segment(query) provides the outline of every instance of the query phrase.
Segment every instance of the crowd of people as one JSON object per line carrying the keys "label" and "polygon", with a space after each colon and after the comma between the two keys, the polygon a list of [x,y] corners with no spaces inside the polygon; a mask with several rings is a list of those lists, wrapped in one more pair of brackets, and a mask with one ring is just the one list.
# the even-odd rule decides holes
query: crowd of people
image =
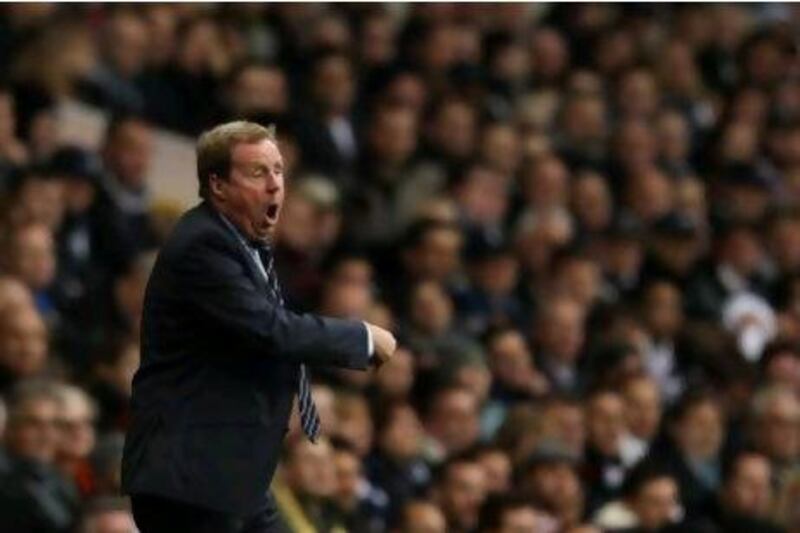
{"label": "crowd of people", "polygon": [[[291,309],[367,320],[396,332],[400,346],[392,362],[377,372],[311,370],[324,436],[313,446],[294,423],[272,491],[289,531],[373,533],[591,533],[603,531],[800,532],[800,10],[790,5],[436,4],[395,5],[237,4],[58,5],[6,4],[0,14],[0,56],[5,68],[0,98],[0,531],[114,533],[136,531],[125,499],[119,493],[119,465],[128,419],[131,380],[139,361],[139,320],[146,283],[159,247],[183,208],[154,198],[148,181],[154,130],[165,129],[193,137],[221,121],[244,119],[275,125],[290,179],[275,249],[283,292]],[[58,103],[71,98],[99,107],[110,119],[97,151],[61,143],[57,135]]]}

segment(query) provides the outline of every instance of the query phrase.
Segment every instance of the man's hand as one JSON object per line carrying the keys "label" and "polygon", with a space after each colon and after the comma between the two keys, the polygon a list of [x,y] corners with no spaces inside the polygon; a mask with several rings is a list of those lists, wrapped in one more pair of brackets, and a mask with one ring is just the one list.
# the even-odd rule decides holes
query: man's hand
{"label": "man's hand", "polygon": [[392,333],[385,329],[370,323],[366,323],[372,336],[374,346],[373,361],[376,367],[380,367],[391,359],[396,349],[397,342]]}

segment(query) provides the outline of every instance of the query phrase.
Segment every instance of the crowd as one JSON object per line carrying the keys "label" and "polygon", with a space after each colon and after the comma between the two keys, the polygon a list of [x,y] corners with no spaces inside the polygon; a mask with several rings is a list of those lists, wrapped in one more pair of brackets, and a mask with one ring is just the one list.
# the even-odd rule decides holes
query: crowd
{"label": "crowd", "polygon": [[[277,268],[290,308],[368,320],[396,332],[401,345],[395,358],[379,372],[311,371],[325,437],[312,446],[293,424],[272,490],[290,531],[373,533],[593,533],[603,531],[800,532],[800,10],[791,5],[431,4],[400,5],[230,4],[65,5],[7,3],[0,11],[0,216],[0,531],[119,533],[135,531],[126,500],[119,493],[119,471],[132,378],[139,361],[139,320],[145,285],[158,249],[182,209],[154,197],[148,179],[156,128],[194,136],[219,122],[240,118],[275,125],[290,179],[277,240]],[[79,99],[108,113],[108,127],[97,151],[62,144],[57,135],[57,105],[66,99]]]}

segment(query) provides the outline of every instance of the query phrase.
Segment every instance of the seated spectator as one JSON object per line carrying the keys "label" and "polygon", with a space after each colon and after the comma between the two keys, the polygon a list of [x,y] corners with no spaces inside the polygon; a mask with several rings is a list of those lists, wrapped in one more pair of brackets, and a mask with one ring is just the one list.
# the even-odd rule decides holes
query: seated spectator
{"label": "seated spectator", "polygon": [[772,465],[774,476],[778,478],[792,469],[800,458],[800,431],[797,426],[800,422],[800,401],[791,390],[778,386],[773,386],[759,390],[752,398],[750,408],[750,437],[756,449],[761,453],[768,457]]}
{"label": "seated spectator", "polygon": [[439,507],[429,501],[423,500],[413,500],[405,505],[403,508],[399,527],[395,530],[399,533],[444,533],[448,531],[446,521],[444,515]]}
{"label": "seated spectator", "polygon": [[23,381],[15,387],[10,397],[8,426],[3,444],[0,471],[0,522],[10,531],[41,531],[51,533],[70,533],[77,522],[79,511],[78,493],[74,485],[55,468],[55,462],[60,444],[59,420],[62,408],[56,385],[51,382]]}
{"label": "seated spectator", "polygon": [[4,320],[0,323],[0,391],[6,392],[19,381],[26,378],[42,375],[49,363],[48,334],[45,324],[38,312],[32,307],[25,305],[12,313],[8,313]]}
{"label": "seated spectator", "polygon": [[587,397],[585,418],[587,422],[587,447],[584,460],[584,472],[582,477],[588,485],[587,510],[589,514],[617,496],[625,476],[625,467],[621,457],[621,449],[625,431],[624,404],[622,397],[616,391],[599,389]]}
{"label": "seated spectator", "polygon": [[544,512],[536,508],[527,500],[506,495],[498,495],[489,498],[484,504],[481,511],[480,531],[484,531],[488,533],[509,533],[520,532],[554,533],[558,530],[556,520]]}
{"label": "seated spectator", "polygon": [[94,476],[89,458],[96,444],[95,422],[97,414],[94,402],[84,390],[74,385],[61,385],[57,390],[61,406],[59,421],[61,435],[56,458],[56,464],[63,474],[72,480],[84,498],[95,491]]}
{"label": "seated spectator", "polygon": [[372,486],[368,480],[363,476],[361,458],[349,445],[337,445],[334,452],[334,461],[336,469],[337,485],[334,500],[341,514],[346,528],[351,531],[376,532],[384,531],[389,501],[386,494],[379,488]]}
{"label": "seated spectator", "polygon": [[635,467],[628,475],[622,488],[623,499],[607,505],[595,515],[593,522],[605,531],[624,532],[657,532],[670,525],[680,521],[682,511],[680,502],[678,485],[673,477],[655,464],[644,461]]}
{"label": "seated spectator", "polygon": [[479,463],[468,455],[453,456],[438,467],[434,477],[432,492],[433,500],[439,504],[446,518],[448,532],[459,533],[467,533],[475,530],[479,522],[479,511],[486,497],[486,479],[485,474]]}
{"label": "seated spectator", "polygon": [[423,431],[421,423],[411,405],[404,403],[392,403],[385,407],[377,418],[376,437],[376,448],[368,460],[367,465],[370,481],[387,493],[389,504],[389,516],[393,519],[397,517],[406,502],[422,495],[430,482],[431,472],[422,455],[422,441]]}
{"label": "seated spectator", "polygon": [[585,497],[578,473],[578,457],[565,450],[561,443],[551,441],[541,443],[525,461],[515,471],[515,484],[528,501],[539,502],[545,511],[557,519],[558,527],[566,529],[578,525],[584,516]]}
{"label": "seated spectator", "polygon": [[424,420],[425,429],[427,438],[425,455],[430,462],[437,463],[448,457],[464,452],[477,443],[479,436],[479,423],[477,398],[469,391],[462,388],[453,387],[441,389],[435,392]]}
{"label": "seated spectator", "polygon": [[626,380],[622,387],[622,393],[625,404],[625,419],[626,431],[623,437],[620,451],[622,460],[626,467],[630,467],[648,454],[658,434],[662,420],[663,408],[658,385],[655,380],[645,374]]}

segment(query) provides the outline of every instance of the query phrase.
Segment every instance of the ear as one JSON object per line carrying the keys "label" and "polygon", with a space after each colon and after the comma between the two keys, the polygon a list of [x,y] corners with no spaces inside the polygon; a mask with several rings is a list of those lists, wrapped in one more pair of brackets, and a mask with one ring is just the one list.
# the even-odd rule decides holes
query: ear
{"label": "ear", "polygon": [[211,195],[215,197],[218,200],[222,200],[224,197],[222,181],[217,174],[209,174],[209,188]]}

